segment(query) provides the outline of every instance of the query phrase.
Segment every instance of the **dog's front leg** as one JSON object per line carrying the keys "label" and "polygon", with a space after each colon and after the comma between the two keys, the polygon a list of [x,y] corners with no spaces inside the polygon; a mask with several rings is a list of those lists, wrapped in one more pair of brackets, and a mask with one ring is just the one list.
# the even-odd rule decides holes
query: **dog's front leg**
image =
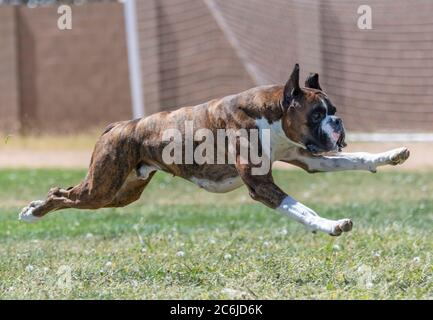
{"label": "dog's front leg", "polygon": [[386,152],[374,154],[362,152],[352,153],[340,153],[328,156],[314,156],[304,151],[300,151],[293,159],[283,161],[299,166],[310,172],[332,171],[355,170],[365,170],[373,172],[376,172],[377,167],[387,165],[395,165],[402,164],[409,156],[409,150],[406,148],[398,148]]}
{"label": "dog's front leg", "polygon": [[247,186],[252,198],[290,217],[303,224],[312,231],[321,231],[334,236],[339,236],[342,232],[346,232],[352,230],[352,221],[348,219],[334,220],[325,219],[321,217],[311,209],[305,206],[282,191],[273,181],[271,172],[265,175],[252,175],[250,164],[237,164],[237,169],[242,179]]}

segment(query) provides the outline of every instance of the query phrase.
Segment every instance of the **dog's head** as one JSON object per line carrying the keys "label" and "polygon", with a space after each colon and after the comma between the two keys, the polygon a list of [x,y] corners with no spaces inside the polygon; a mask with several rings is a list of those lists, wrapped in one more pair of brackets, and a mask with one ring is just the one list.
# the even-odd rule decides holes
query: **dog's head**
{"label": "dog's head", "polygon": [[284,111],[283,122],[283,126],[285,133],[289,139],[298,143],[306,147],[310,152],[314,154],[339,151],[346,146],[345,140],[345,132],[342,119],[335,115],[336,109],[327,96],[322,90],[319,84],[319,78],[318,74],[310,74],[305,83],[305,88],[299,87],[299,66],[297,63],[289,79],[285,85],[282,100],[282,104]]}

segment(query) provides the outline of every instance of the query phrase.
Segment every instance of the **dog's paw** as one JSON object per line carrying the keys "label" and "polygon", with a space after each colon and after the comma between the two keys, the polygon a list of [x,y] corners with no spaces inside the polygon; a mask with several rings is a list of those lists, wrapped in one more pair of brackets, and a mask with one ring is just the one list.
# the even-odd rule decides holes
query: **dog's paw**
{"label": "dog's paw", "polygon": [[332,236],[340,236],[343,232],[347,232],[351,231],[353,226],[353,222],[349,219],[343,219],[336,221],[334,228],[334,230],[329,234]]}
{"label": "dog's paw", "polygon": [[401,148],[400,148],[393,150],[390,151],[389,162],[390,165],[398,165],[403,163],[408,159],[410,155],[410,151],[407,148],[403,147]]}
{"label": "dog's paw", "polygon": [[41,217],[35,216],[34,213],[35,209],[40,206],[44,203],[44,201],[38,200],[30,203],[30,205],[22,209],[22,210],[19,215],[19,220],[22,221],[30,223],[33,223],[41,219]]}

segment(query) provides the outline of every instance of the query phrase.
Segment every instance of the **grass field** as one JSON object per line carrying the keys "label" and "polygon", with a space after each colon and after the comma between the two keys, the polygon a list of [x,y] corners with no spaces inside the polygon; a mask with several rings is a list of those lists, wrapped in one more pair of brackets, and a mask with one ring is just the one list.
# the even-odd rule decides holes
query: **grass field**
{"label": "grass field", "polygon": [[30,201],[42,198],[51,186],[72,186],[84,176],[84,170],[0,170],[0,299],[78,298],[177,299],[215,298],[288,299],[312,298],[316,299],[433,298],[432,257],[433,233],[433,171],[415,172],[388,171],[374,174],[356,172],[310,175],[300,171],[276,171],[275,177],[279,185],[290,194],[311,207],[327,218],[351,218],[354,222],[354,231],[337,238],[322,234],[310,234],[299,224],[251,200],[245,188],[223,195],[208,193],[183,180],[159,172],[144,193],[140,201],[125,208],[90,211],[66,210],[48,215],[44,220],[32,225],[17,222],[18,211]]}

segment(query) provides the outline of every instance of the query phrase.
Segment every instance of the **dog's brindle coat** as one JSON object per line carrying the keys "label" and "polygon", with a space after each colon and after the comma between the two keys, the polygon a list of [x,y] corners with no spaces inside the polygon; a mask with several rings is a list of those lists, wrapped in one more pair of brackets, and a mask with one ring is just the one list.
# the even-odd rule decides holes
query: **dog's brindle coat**
{"label": "dog's brindle coat", "polygon": [[[319,217],[315,212],[290,197],[274,183],[271,170],[262,175],[253,175],[251,171],[254,166],[251,162],[243,165],[236,154],[236,164],[165,164],[162,158],[162,151],[168,142],[163,142],[162,136],[165,129],[175,128],[185,134],[185,121],[193,121],[194,129],[207,128],[215,133],[217,129],[271,129],[271,161],[281,160],[300,167],[309,172],[345,170],[367,170],[375,172],[377,166],[389,164],[394,165],[404,162],[410,156],[406,147],[378,154],[356,153],[339,153],[344,144],[344,130],[340,119],[334,115],[336,110],[320,87],[317,74],[310,75],[303,89],[299,85],[299,68],[297,64],[285,86],[275,85],[257,87],[238,94],[229,96],[192,107],[185,107],[172,112],[161,112],[142,119],[118,122],[110,125],[104,131],[94,149],[86,178],[78,185],[69,189],[55,188],[50,190],[45,200],[33,202],[21,212],[20,219],[27,221],[35,221],[51,211],[67,208],[94,209],[105,207],[123,207],[137,200],[157,169],[161,170],[194,182],[201,187],[214,192],[228,192],[245,183],[252,198],[266,205],[292,217],[314,231],[319,230],[338,237],[342,232],[351,230],[352,222],[348,219],[334,221]],[[332,156],[322,153],[332,151]]]}

